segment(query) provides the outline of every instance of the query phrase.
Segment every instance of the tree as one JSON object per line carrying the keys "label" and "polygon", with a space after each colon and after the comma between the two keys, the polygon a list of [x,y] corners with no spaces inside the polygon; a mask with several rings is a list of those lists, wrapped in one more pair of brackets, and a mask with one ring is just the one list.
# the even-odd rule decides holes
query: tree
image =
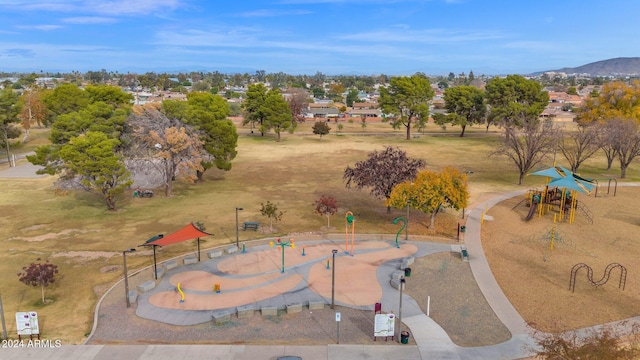
{"label": "tree", "polygon": [[620,176],[623,180],[626,176],[626,171],[628,167],[636,157],[640,156],[640,127],[638,123],[632,119],[616,119],[607,121],[607,126],[610,133],[609,141],[612,141],[612,148],[614,149],[620,164]]}
{"label": "tree", "polygon": [[280,222],[284,213],[278,210],[277,204],[272,203],[268,200],[266,204],[261,203],[261,210],[260,210],[262,215],[267,217],[270,221],[270,232],[273,232],[273,222]]}
{"label": "tree", "polygon": [[[392,191],[395,186],[405,181],[410,181],[414,179],[420,168],[424,167],[426,163],[422,160],[418,159],[409,159],[405,152],[397,148],[386,147],[382,152],[376,151],[369,153],[366,160],[357,162],[353,168],[347,167],[344,172],[343,178],[348,189],[353,185],[358,189],[370,188],[370,194],[379,199],[389,199]],[[386,210],[390,213],[391,209],[388,205]]]}
{"label": "tree", "polygon": [[229,171],[232,166],[231,162],[237,155],[237,144],[238,136],[236,127],[231,120],[227,118],[231,112],[227,101],[220,96],[202,92],[193,92],[187,95],[187,105],[184,110],[184,114],[183,118],[185,123],[191,126],[201,134],[200,138],[206,151],[210,156],[203,159],[201,165],[203,170],[196,173],[198,180],[202,180],[204,172],[214,166],[220,170]]}
{"label": "tree", "polygon": [[132,137],[139,141],[134,144],[133,149],[128,150],[133,156],[147,160],[149,164],[159,170],[163,177],[166,197],[172,196],[172,183],[179,177],[187,182],[194,182],[197,178],[195,172],[202,169],[201,164],[203,157],[203,151],[202,143],[194,130],[190,127],[174,119],[169,119],[152,105],[136,108],[128,120],[129,125],[133,130]]}
{"label": "tree", "polygon": [[242,104],[242,108],[245,113],[242,125],[250,124],[252,129],[257,124],[260,129],[262,137],[264,136],[263,125],[265,117],[263,105],[264,104],[268,89],[261,83],[249,85],[244,102]]}
{"label": "tree", "polygon": [[0,136],[2,136],[3,144],[2,144],[5,148],[8,161],[10,161],[10,146],[9,139],[15,138],[19,136],[20,132],[13,124],[19,122],[19,115],[21,110],[18,96],[9,88],[4,88],[0,93]]}
{"label": "tree", "polygon": [[[26,266],[22,268],[22,272],[18,273],[19,281],[26,285],[35,287],[40,286],[41,288],[42,299],[43,305],[45,302],[44,289],[55,282],[55,275],[58,274],[58,267],[55,265],[48,262],[43,263],[31,263],[28,267]],[[41,260],[39,257],[37,261]]]}
{"label": "tree", "polygon": [[114,151],[121,142],[116,139],[111,139],[101,132],[87,132],[86,134],[73,138],[60,149],[60,158],[64,161],[67,172],[66,176],[79,177],[79,183],[85,191],[98,195],[104,200],[109,210],[116,210],[116,197],[124,192],[133,182],[121,156]]}
{"label": "tree", "polygon": [[66,114],[77,111],[87,106],[91,102],[88,93],[80,89],[77,85],[71,84],[61,84],[52,91],[46,91],[43,97],[43,101],[47,109],[46,126],[54,123],[59,115]]}
{"label": "tree", "polygon": [[419,73],[410,77],[391,77],[389,88],[381,88],[379,103],[382,110],[387,114],[393,115],[391,125],[396,129],[402,126],[406,127],[406,139],[411,140],[411,126],[413,122],[426,122],[429,117],[429,101],[434,97],[434,92],[430,85],[429,79]]}
{"label": "tree", "polygon": [[590,97],[586,99],[582,106],[578,109],[576,121],[580,124],[584,125],[596,122],[602,123],[614,119],[632,119],[640,124],[640,81],[635,80],[629,85],[622,82],[613,82],[603,85],[600,94],[596,97]]}
{"label": "tree", "polygon": [[41,128],[43,124],[46,116],[46,108],[42,100],[42,90],[36,87],[28,91],[24,92],[20,98],[21,110],[19,116],[22,126],[25,130],[25,134],[22,141],[24,144],[28,141],[31,125],[36,124]]}
{"label": "tree", "polygon": [[292,122],[293,118],[290,112],[289,106],[282,96],[278,89],[273,89],[268,91],[265,98],[260,111],[264,116],[261,131],[263,133],[272,129],[277,135],[277,141],[281,142],[281,132],[285,130],[293,131],[296,127],[296,123]]}
{"label": "tree", "polygon": [[353,106],[353,103],[357,101],[359,92],[355,89],[351,89],[348,93],[346,97],[346,106],[351,107]]}
{"label": "tree", "polygon": [[327,228],[331,227],[330,226],[330,216],[335,214],[338,210],[338,205],[335,197],[322,195],[319,199],[314,202],[315,209],[316,213],[327,217]]}
{"label": "tree", "polygon": [[512,161],[518,169],[519,175],[518,185],[522,184],[525,174],[533,169],[553,150],[557,134],[551,122],[545,122],[541,126],[536,123],[526,126],[519,132],[512,126],[505,128],[505,134],[502,141],[495,150],[490,153],[490,156],[505,156]]}
{"label": "tree", "polygon": [[512,160],[518,169],[519,173],[519,185],[523,181],[524,175],[542,161],[547,154],[554,149],[556,134],[552,124],[548,122],[541,124],[539,117],[548,102],[548,93],[542,90],[542,85],[535,81],[526,79],[518,75],[510,75],[505,78],[495,78],[486,85],[486,97],[491,109],[487,124],[493,123],[501,125],[505,128],[503,140],[491,154],[505,156]]}
{"label": "tree", "polygon": [[453,125],[459,125],[461,128],[460,138],[464,136],[466,126],[484,122],[486,114],[486,106],[484,102],[484,92],[476,87],[470,86],[458,86],[447,89],[444,93],[445,107],[449,113],[445,120]]}
{"label": "tree", "polygon": [[577,173],[579,168],[582,163],[593,156],[600,148],[600,141],[597,130],[598,126],[579,126],[577,130],[572,132],[560,131],[557,146],[565,158],[569,163],[572,172]]}
{"label": "tree", "polygon": [[386,202],[386,206],[392,206],[399,209],[408,206],[414,208],[431,215],[430,218],[430,227],[433,228],[436,216],[442,207],[449,206],[457,210],[464,209],[467,205],[469,194],[467,187],[466,175],[460,173],[457,169],[450,167],[446,167],[439,173],[427,170],[419,172],[413,181],[406,181],[399,184],[393,188],[391,195]]}
{"label": "tree", "polygon": [[[637,359],[640,354],[638,330],[638,325],[632,325],[630,335],[624,336],[620,330],[625,326],[620,326],[617,328],[610,326],[605,326],[596,330],[592,328],[581,334],[577,331],[553,332],[548,333],[536,332],[533,337],[538,347],[534,350],[537,358],[555,360],[567,359],[573,360],[630,359]],[[623,341],[623,336],[628,340]]]}
{"label": "tree", "polygon": [[317,135],[320,135],[320,139],[322,139],[322,136],[325,135],[329,134],[329,133],[331,129],[327,123],[323,121],[316,121],[313,126],[313,133]]}
{"label": "tree", "polygon": [[548,93],[542,90],[542,85],[534,80],[528,80],[521,76],[517,75],[510,75],[505,78],[495,78],[488,83],[486,87],[486,99],[491,108],[488,118],[488,124],[492,123],[507,127],[517,127],[519,128],[532,125],[537,119],[547,105],[549,100]]}
{"label": "tree", "polygon": [[308,106],[309,100],[309,95],[307,91],[303,89],[297,88],[291,88],[287,91],[290,95],[288,103],[291,113],[293,120],[297,122],[305,122],[305,113]]}

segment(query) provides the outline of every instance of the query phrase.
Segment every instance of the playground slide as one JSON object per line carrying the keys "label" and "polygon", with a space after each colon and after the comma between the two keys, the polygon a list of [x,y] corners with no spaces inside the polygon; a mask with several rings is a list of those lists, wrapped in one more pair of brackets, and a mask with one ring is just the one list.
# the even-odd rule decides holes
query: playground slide
{"label": "playground slide", "polygon": [[536,212],[536,211],[538,204],[537,202],[533,202],[530,207],[530,210],[525,220],[529,220],[533,217]]}

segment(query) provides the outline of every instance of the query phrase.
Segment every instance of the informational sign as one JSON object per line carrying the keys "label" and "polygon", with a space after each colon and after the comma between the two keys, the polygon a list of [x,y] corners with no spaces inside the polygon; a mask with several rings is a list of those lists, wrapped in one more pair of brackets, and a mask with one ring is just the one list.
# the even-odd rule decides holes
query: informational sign
{"label": "informational sign", "polygon": [[39,335],[39,329],[37,313],[32,311],[33,312],[16,312],[16,316],[17,332],[19,336],[26,335]]}
{"label": "informational sign", "polygon": [[341,314],[340,312],[336,312],[335,316],[335,320],[336,322],[340,322],[341,320]]}
{"label": "informational sign", "polygon": [[374,337],[393,337],[395,332],[395,314],[376,314],[374,321]]}

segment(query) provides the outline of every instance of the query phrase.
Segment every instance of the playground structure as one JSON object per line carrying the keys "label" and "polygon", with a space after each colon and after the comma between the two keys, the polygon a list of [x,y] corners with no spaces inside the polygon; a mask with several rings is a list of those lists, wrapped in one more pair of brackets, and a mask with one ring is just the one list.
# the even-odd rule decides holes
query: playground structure
{"label": "playground structure", "polygon": [[[353,256],[354,255],[355,229],[355,217],[351,211],[347,211],[345,215],[346,222],[345,235],[345,253],[348,253]],[[349,227],[351,227],[351,248],[349,251]]]}
{"label": "playground structure", "polygon": [[[554,167],[532,173],[531,175],[543,176],[547,177],[547,183],[542,190],[533,189],[526,192],[526,198],[527,204],[530,208],[525,220],[531,220],[536,213],[541,217],[546,213],[554,210],[558,216],[556,220],[561,221],[566,220],[569,224],[574,222],[576,210],[579,210],[585,217],[590,224],[593,224],[593,214],[585,205],[578,202],[577,196],[579,192],[585,194],[590,195],[591,191],[598,183],[593,180],[583,178],[573,173],[569,170],[561,166],[554,166]],[[554,223],[556,218],[554,215]]]}
{"label": "playground structure", "polygon": [[617,268],[620,268],[620,275],[618,287],[624,291],[626,285],[626,281],[627,269],[622,265],[618,263],[610,263],[605,269],[604,274],[602,278],[598,280],[593,280],[593,271],[591,267],[583,263],[579,263],[574,265],[571,271],[569,288],[573,293],[575,290],[575,285],[577,272],[582,268],[586,268],[587,272],[587,278],[592,285],[597,289],[598,287],[606,284],[609,280],[611,271]]}

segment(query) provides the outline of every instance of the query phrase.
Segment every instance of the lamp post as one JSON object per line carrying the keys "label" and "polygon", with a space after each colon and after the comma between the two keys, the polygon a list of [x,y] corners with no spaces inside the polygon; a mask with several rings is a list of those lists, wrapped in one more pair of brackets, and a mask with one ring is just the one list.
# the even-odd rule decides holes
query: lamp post
{"label": "lamp post", "polygon": [[239,248],[239,230],[238,211],[240,211],[244,209],[242,208],[237,207],[235,208],[236,212],[236,247]]}
{"label": "lamp post", "polygon": [[334,305],[335,301],[334,302],[335,296],[334,298],[335,290],[335,256],[338,251],[339,250],[333,249],[332,252],[332,282],[331,309],[334,309]]}
{"label": "lamp post", "polygon": [[399,333],[398,339],[399,343],[401,340],[401,331],[402,325],[401,321],[402,313],[402,306],[403,290],[405,282],[406,281],[404,277],[400,277],[400,297],[399,301],[398,322],[398,335]]}
{"label": "lamp post", "polygon": [[124,271],[123,269],[125,289],[126,305],[128,309],[130,306],[129,290],[128,281],[128,273],[126,259],[126,254],[131,252],[135,252],[136,250],[135,248],[131,248],[123,251],[123,259]]}

